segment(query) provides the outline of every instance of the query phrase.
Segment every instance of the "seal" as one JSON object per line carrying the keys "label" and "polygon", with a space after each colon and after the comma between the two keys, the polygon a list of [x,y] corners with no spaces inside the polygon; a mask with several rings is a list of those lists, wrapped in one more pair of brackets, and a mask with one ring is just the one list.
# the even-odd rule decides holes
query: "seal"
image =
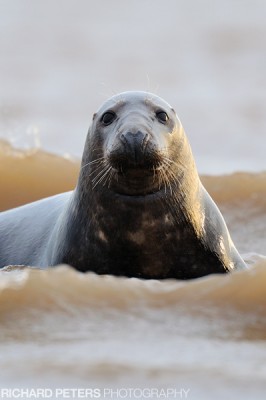
{"label": "seal", "polygon": [[150,279],[163,279],[167,278],[186,279],[195,278],[214,273],[223,273],[246,267],[231,239],[222,215],[200,181],[189,144],[181,124],[172,107],[158,96],[144,92],[126,92],[115,96],[105,102],[94,116],[86,140],[78,182],[75,191],[58,195],[1,213],[0,222],[0,265],[20,264],[43,267],[66,263],[81,271],[93,271],[99,274],[109,274]]}

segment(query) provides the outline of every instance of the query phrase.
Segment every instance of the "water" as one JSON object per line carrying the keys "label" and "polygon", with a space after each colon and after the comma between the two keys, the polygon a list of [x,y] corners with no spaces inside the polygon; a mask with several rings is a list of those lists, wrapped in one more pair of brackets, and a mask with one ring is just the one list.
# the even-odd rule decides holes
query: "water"
{"label": "water", "polygon": [[[174,106],[189,137],[203,183],[221,209],[235,244],[251,269],[224,276],[210,276],[188,282],[166,281],[146,281],[79,273],[68,266],[42,271],[37,269],[17,268],[0,271],[0,388],[47,388],[53,391],[53,399],[58,388],[99,388],[101,398],[116,398],[104,393],[105,388],[174,388],[178,391],[189,390],[187,398],[191,400],[234,399],[264,399],[266,386],[266,252],[265,229],[266,224],[265,119],[265,70],[266,63],[265,40],[266,28],[265,21],[266,3],[262,1],[172,1],[162,2],[146,0],[141,2],[103,1],[51,1],[41,2],[0,0],[0,51],[5,56],[1,59],[0,126],[0,210],[5,209],[74,188],[78,173],[81,153],[92,114],[107,97],[122,90],[139,89],[156,92]],[[185,398],[184,391],[181,396],[171,394],[167,398]],[[76,393],[67,398],[83,398]]]}
{"label": "water", "polygon": [[[266,318],[265,314],[266,254],[264,229],[266,222],[266,173],[238,173],[230,175],[202,177],[203,182],[222,210],[236,245],[251,268],[246,271],[236,272],[226,276],[210,276],[187,282],[165,281],[147,281],[79,273],[66,265],[45,271],[23,268],[0,271],[1,369],[0,382],[3,387],[48,388],[55,392],[59,388],[99,388],[102,398],[113,398],[103,397],[105,388],[139,388],[174,388],[178,391],[190,389],[189,399],[249,398],[255,394],[257,399],[263,398],[265,390],[266,366]],[[68,190],[74,186],[80,163],[41,151],[20,151],[3,142],[0,147],[1,167],[0,171],[1,199],[2,209],[55,193],[57,189]]]}
{"label": "water", "polygon": [[127,90],[148,90],[159,95],[174,107],[182,122],[191,143],[200,172],[217,174],[242,170],[257,171],[265,168],[266,95],[265,91],[266,81],[266,26],[265,22],[266,4],[264,0],[228,0],[221,2],[217,0],[168,0],[164,2],[149,0],[133,2],[97,0],[48,0],[44,2],[27,0],[0,0],[0,51],[2,55],[0,67],[0,137],[7,138],[17,146],[30,147],[36,143],[49,151],[81,156],[85,137],[92,115],[102,102],[115,93]]}

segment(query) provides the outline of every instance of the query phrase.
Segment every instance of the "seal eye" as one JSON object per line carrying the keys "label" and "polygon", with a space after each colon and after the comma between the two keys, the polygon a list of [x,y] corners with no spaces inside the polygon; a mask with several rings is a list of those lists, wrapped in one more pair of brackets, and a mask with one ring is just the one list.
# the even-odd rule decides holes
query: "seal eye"
{"label": "seal eye", "polygon": [[104,125],[108,125],[112,123],[115,119],[116,118],[116,114],[112,111],[107,111],[109,112],[104,113],[101,119],[101,121],[102,121]]}
{"label": "seal eye", "polygon": [[162,111],[158,111],[156,114],[157,119],[161,122],[164,123],[166,123],[167,122],[169,118],[166,112]]}

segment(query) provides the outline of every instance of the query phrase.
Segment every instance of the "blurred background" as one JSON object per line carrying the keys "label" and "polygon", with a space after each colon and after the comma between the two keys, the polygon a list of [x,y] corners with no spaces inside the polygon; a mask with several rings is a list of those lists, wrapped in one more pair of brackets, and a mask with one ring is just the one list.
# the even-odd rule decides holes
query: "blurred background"
{"label": "blurred background", "polygon": [[236,171],[259,171],[265,169],[266,138],[266,0],[198,0],[130,0],[0,0],[0,137],[10,141],[14,146],[26,148],[37,146],[55,153],[74,156],[80,158],[91,117],[104,100],[116,93],[127,90],[148,90],[161,96],[174,107],[182,122],[191,144],[200,173],[218,174]]}

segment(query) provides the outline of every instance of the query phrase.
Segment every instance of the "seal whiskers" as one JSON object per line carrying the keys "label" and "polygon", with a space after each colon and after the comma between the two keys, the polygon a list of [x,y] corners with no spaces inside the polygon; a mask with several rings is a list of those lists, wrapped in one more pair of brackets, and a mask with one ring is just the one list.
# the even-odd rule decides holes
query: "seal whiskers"
{"label": "seal whiskers", "polygon": [[93,160],[87,163],[81,167],[81,170],[88,166],[93,164],[97,164],[100,163],[100,162],[105,160],[105,157],[100,157],[100,158]]}
{"label": "seal whiskers", "polygon": [[96,176],[92,179],[92,183],[93,183],[92,189],[95,189],[97,185],[103,181],[107,176],[108,179],[108,175],[112,169],[112,167],[107,164],[104,164],[104,166]]}

